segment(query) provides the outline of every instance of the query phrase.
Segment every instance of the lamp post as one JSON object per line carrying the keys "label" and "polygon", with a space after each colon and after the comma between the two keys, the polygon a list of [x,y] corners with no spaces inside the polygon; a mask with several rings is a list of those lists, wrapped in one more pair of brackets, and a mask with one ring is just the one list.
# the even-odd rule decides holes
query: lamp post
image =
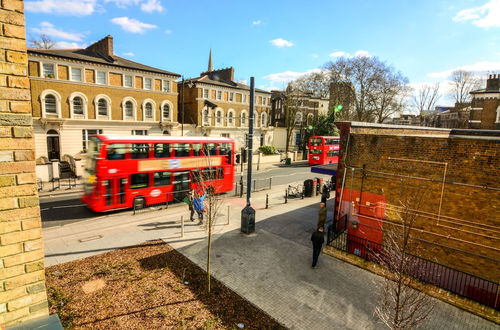
{"label": "lamp post", "polygon": [[182,78],[182,91],[181,108],[181,136],[185,135],[184,134],[183,126],[184,124],[184,97],[185,89],[184,87],[185,83],[183,75]]}

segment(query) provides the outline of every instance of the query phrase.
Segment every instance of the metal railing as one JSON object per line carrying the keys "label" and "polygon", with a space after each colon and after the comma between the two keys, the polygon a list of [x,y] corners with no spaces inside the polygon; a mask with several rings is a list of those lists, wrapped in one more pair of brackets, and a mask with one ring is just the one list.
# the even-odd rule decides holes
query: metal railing
{"label": "metal railing", "polygon": [[[252,192],[254,192],[273,189],[272,188],[272,178],[267,178],[263,179],[253,179],[252,182]],[[235,182],[234,195],[234,196],[238,196],[242,197],[246,192],[247,187],[247,183],[245,180],[241,180],[241,176],[240,179]]]}
{"label": "metal railing", "polygon": [[183,199],[189,194],[190,190],[180,190],[178,191],[166,192],[166,201],[152,204],[150,203],[146,204],[146,200],[142,198],[138,198],[134,200],[133,207],[133,214],[141,212],[155,210],[168,209],[170,205],[175,204],[184,203]]}
{"label": "metal railing", "polygon": [[[499,284],[462,271],[451,268],[443,265],[414,255],[410,255],[410,264],[412,265],[405,270],[406,275],[410,276],[423,283],[427,283],[433,285],[500,311],[500,289]],[[393,252],[387,247],[379,243],[344,232],[340,234],[329,236],[329,245],[339,250],[356,255],[366,260],[381,264],[386,264],[382,261]]]}

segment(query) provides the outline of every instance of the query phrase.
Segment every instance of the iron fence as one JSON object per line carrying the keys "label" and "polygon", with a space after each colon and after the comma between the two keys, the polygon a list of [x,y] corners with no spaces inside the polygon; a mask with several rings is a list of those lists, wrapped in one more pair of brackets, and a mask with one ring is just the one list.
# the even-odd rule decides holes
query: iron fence
{"label": "iron fence", "polygon": [[[253,193],[254,192],[273,189],[272,188],[272,178],[267,178],[263,179],[253,179],[252,182],[251,188]],[[240,176],[240,179],[235,182],[234,192],[234,196],[238,196],[242,197],[246,193],[247,189],[247,181],[243,180],[242,181]]]}
{"label": "iron fence", "polygon": [[[471,274],[448,267],[443,265],[414,255],[409,255],[411,267],[405,269],[406,275],[411,276],[421,282],[433,285],[500,311],[500,288],[498,284]],[[336,234],[330,227],[328,238],[328,244],[333,247],[339,250],[356,255],[366,260],[380,264],[387,265],[383,260],[388,257],[394,252],[387,247],[379,243],[344,232]],[[340,221],[340,226],[342,226],[343,221]]]}

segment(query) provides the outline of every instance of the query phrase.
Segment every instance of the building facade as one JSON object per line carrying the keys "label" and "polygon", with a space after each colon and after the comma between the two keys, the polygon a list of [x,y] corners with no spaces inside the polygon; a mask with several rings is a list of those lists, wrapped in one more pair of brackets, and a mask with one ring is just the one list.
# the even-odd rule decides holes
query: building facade
{"label": "building facade", "polygon": [[101,133],[131,135],[170,135],[178,125],[177,118],[177,80],[180,75],[134,62],[114,55],[113,50],[113,38],[108,36],[84,49],[71,50],[37,49],[28,50],[29,67],[36,148],[36,157],[59,160],[65,155],[73,156],[85,150],[90,135]]}
{"label": "building facade", "polygon": [[486,88],[478,90],[472,91],[472,100],[470,116],[468,123],[469,128],[492,129],[500,129],[500,74],[493,74],[487,79]]}
{"label": "building facade", "polygon": [[328,114],[329,100],[315,96],[311,93],[292,91],[291,90],[283,91],[273,90],[271,100],[271,125],[275,127],[275,131],[273,144],[279,149],[285,149],[286,145],[286,127],[295,126],[290,137],[289,146],[293,149],[297,149],[304,144],[305,131],[307,127],[313,125],[314,119],[320,114]]}
{"label": "building facade", "polygon": [[[250,86],[234,81],[234,67],[217,70],[213,70],[210,56],[208,70],[198,77],[184,81],[179,84],[179,103],[184,112],[180,116],[179,121],[183,123],[185,134],[190,135],[219,136],[233,138],[238,149],[245,147],[248,130],[249,120]],[[255,92],[254,115],[254,147],[272,144],[273,138],[273,128],[269,124],[269,120],[271,105],[271,93],[257,88]]]}

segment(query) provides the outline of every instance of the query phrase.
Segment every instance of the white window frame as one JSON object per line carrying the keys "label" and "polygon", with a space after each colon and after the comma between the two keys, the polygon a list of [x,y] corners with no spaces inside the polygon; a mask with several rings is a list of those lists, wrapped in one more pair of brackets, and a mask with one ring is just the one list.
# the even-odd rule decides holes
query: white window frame
{"label": "white window frame", "polygon": [[[224,125],[224,110],[221,108],[219,107],[215,109],[215,126],[219,127],[223,127]],[[218,113],[220,113],[220,116],[218,116]],[[220,119],[220,123],[219,121]]]}
{"label": "white window frame", "polygon": [[228,101],[230,102],[234,102],[234,92],[229,92],[228,95]]}
{"label": "white window frame", "polygon": [[[39,62],[40,64],[40,77],[50,79],[58,79],[57,70],[57,64],[53,62]],[[54,74],[53,72],[54,77],[46,77],[44,71],[44,65],[52,65]]]}
{"label": "white window frame", "polygon": [[261,125],[262,128],[264,128],[268,126],[267,123],[267,114],[264,110],[260,115]]}
{"label": "white window frame", "polygon": [[[122,110],[122,116],[123,120],[131,120],[136,121],[137,119],[137,101],[132,97],[124,97],[121,104]],[[133,112],[132,116],[127,116],[126,113],[126,102],[131,102],[133,106]]]}
{"label": "white window frame", "polygon": [[[210,89],[205,88],[203,89],[203,93],[202,95],[204,99],[210,99]],[[206,92],[206,97],[205,95]]]}
{"label": "white window frame", "polygon": [[202,111],[202,126],[211,126],[211,114],[212,110],[207,106],[205,106]]}
{"label": "white window frame", "polygon": [[[131,135],[138,136],[148,136],[148,131],[147,129],[143,129],[141,130],[131,130]],[[142,132],[142,134],[137,134],[137,132]]]}
{"label": "white window frame", "polygon": [[[109,77],[108,78],[108,73],[107,71],[99,70],[95,69],[95,83],[99,85],[108,85]],[[105,82],[103,83],[98,82],[98,73],[104,73]]]}
{"label": "white window frame", "polygon": [[[173,121],[173,114],[174,110],[172,102],[168,101],[169,100],[165,100],[161,102],[160,109],[162,121]],[[170,109],[169,110],[169,115],[168,117],[164,117],[163,113],[163,109],[164,105],[168,105]]]}
{"label": "white window frame", "polygon": [[216,100],[222,100],[222,91],[218,91],[217,89],[216,94]]}
{"label": "white window frame", "polygon": [[[90,130],[97,131],[97,134],[103,134],[103,130],[101,129],[82,129],[82,149],[85,150],[87,149],[89,140],[89,132]],[[92,135],[94,135],[93,133]]]}
{"label": "white window frame", "polygon": [[[123,74],[123,87],[132,88],[134,88],[134,77],[133,75]],[[129,86],[126,85],[126,77],[130,77],[131,79],[131,85]]]}
{"label": "white window frame", "polygon": [[[111,108],[112,110],[111,103],[112,103],[110,97],[104,94],[97,94],[94,99],[95,115],[95,119],[100,120],[110,120],[112,115],[111,114]],[[98,101],[102,98],[104,98],[107,102],[107,115],[99,115],[98,105]]]}
{"label": "white window frame", "polygon": [[[60,94],[56,91],[51,89],[48,89],[43,91],[40,95],[40,99],[42,112],[42,117],[47,117],[47,115],[51,117],[57,116],[57,118],[61,118],[61,98]],[[47,114],[45,108],[45,97],[51,93],[54,97],[55,95],[56,103],[56,112],[55,114],[51,113]]]}
{"label": "white window frame", "polygon": [[[227,126],[230,127],[234,127],[235,125],[235,111],[233,109],[229,109],[227,112]],[[230,122],[230,117],[232,120],[232,122]]]}
{"label": "white window frame", "polygon": [[[248,115],[248,111],[246,110],[242,110],[240,114],[240,127],[248,127],[248,122],[249,118]],[[245,122],[243,123],[242,117],[243,119],[243,114],[245,114]]]}
{"label": "white window frame", "polygon": [[[72,81],[80,82],[84,82],[84,75],[85,73],[84,68],[80,67],[76,67],[70,66],[69,69],[69,80]],[[80,70],[80,80],[74,80],[73,77],[73,70]]]}
{"label": "white window frame", "polygon": [[[142,120],[145,121],[155,121],[156,119],[156,104],[154,100],[148,98],[144,100],[142,104]],[[152,118],[147,118],[146,115],[146,105],[147,103],[151,103],[152,107]]]}
{"label": "white window frame", "polygon": [[[144,77],[143,80],[143,89],[146,90],[153,90],[154,88],[154,82],[153,78],[149,77]],[[147,88],[146,83],[146,81],[150,81],[150,88]]]}
{"label": "white window frame", "polygon": [[247,104],[247,94],[243,93],[242,102],[243,104]]}
{"label": "white window frame", "polygon": [[[162,79],[162,91],[167,93],[172,92],[172,88],[171,81],[169,80]],[[165,86],[167,86],[167,89],[165,89]]]}
{"label": "white window frame", "polygon": [[[80,92],[74,92],[68,97],[70,108],[70,118],[75,119],[87,119],[88,113],[88,99],[85,94],[84,94]],[[81,114],[75,114],[74,111],[74,106],[73,101],[75,97],[79,97],[82,99],[83,103],[83,115]]]}

